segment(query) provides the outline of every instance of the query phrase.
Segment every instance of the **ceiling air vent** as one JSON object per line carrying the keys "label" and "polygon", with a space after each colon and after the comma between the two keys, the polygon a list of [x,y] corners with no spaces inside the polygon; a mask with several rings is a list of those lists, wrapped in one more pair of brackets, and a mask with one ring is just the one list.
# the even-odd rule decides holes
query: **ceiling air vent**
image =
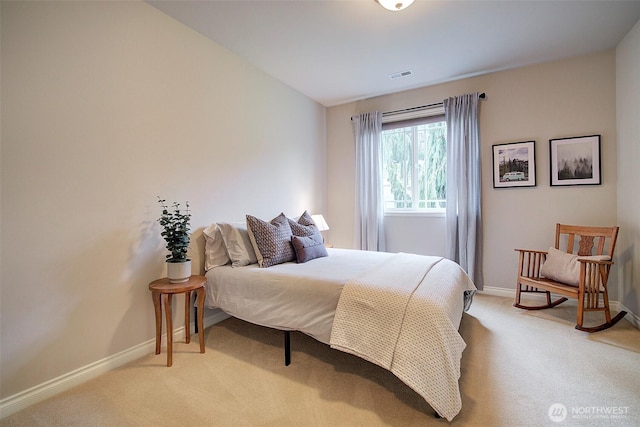
{"label": "ceiling air vent", "polygon": [[405,77],[409,76],[413,74],[413,71],[411,70],[407,70],[405,71],[394,73],[389,75],[389,78],[393,80],[396,79]]}

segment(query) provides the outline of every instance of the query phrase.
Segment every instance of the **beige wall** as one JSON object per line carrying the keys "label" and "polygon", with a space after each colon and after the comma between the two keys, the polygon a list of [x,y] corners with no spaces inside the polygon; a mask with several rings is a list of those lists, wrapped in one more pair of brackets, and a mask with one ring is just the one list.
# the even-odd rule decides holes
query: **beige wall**
{"label": "beige wall", "polygon": [[[616,121],[615,52],[611,50],[602,53],[496,73],[394,94],[330,108],[327,112],[328,221],[332,228],[328,239],[336,246],[353,247],[353,229],[354,143],[349,116],[366,111],[388,111],[439,102],[447,97],[470,92],[486,92],[488,98],[481,103],[480,120],[482,147],[482,174],[484,245],[484,287],[515,289],[516,247],[545,248],[552,245],[556,222],[598,225],[616,224],[617,175],[616,160]],[[549,187],[549,138],[599,134],[602,138],[602,186]],[[537,186],[532,188],[492,188],[492,144],[536,140]],[[434,247],[434,240],[441,239],[444,220],[408,218],[403,220],[424,235],[424,253],[443,254],[444,242],[440,249]],[[399,242],[393,250],[406,250]]]}
{"label": "beige wall", "polygon": [[[140,2],[1,2],[2,125],[1,138],[1,395],[2,399],[154,338],[154,314],[147,283],[165,274],[164,249],[155,220],[160,215],[156,194],[170,201],[190,201],[193,210],[191,254],[195,272],[202,270],[202,228],[216,220],[242,220],[247,212],[268,219],[282,211],[297,216],[305,209],[321,213],[325,206],[325,108],[280,83],[147,4]],[[175,327],[183,326],[182,298],[176,298]]]}
{"label": "beige wall", "polygon": [[618,148],[618,223],[622,229],[618,245],[618,289],[619,299],[625,306],[636,314],[640,314],[640,199],[637,194],[640,183],[640,171],[639,166],[640,150],[640,23],[639,21],[619,45],[616,52],[617,90]]}

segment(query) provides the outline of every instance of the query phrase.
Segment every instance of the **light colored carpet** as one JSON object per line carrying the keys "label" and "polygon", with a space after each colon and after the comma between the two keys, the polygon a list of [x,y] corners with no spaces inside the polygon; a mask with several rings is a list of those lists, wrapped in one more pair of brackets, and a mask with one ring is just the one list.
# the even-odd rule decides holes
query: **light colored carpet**
{"label": "light colored carpet", "polygon": [[[434,418],[432,409],[415,393],[387,371],[355,357],[332,349],[300,333],[292,333],[292,365],[284,367],[281,332],[253,325],[232,318],[206,329],[206,354],[200,354],[197,337],[190,344],[176,343],[172,368],[166,368],[166,354],[147,356],[2,420],[0,426],[382,426],[440,426],[448,424],[446,420]],[[461,381],[463,409],[451,424],[469,426],[640,426],[640,332],[625,320],[609,330],[593,334],[575,331],[575,308],[569,305],[544,311],[529,312],[513,308],[510,299],[477,294],[470,312],[464,315],[460,330],[468,345],[463,355]],[[562,404],[566,409],[564,421],[556,423],[548,415],[552,404]]]}

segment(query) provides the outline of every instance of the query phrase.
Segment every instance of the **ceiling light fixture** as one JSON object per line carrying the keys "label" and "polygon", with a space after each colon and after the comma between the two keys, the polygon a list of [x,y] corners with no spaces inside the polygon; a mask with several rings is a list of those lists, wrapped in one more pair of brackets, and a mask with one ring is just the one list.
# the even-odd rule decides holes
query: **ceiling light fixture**
{"label": "ceiling light fixture", "polygon": [[414,0],[376,0],[381,6],[388,10],[393,11],[398,11],[402,10],[406,8],[414,2]]}

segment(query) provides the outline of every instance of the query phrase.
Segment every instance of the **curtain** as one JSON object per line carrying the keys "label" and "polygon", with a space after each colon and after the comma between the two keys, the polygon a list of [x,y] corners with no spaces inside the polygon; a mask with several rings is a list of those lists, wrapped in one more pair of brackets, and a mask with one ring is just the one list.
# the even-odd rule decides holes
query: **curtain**
{"label": "curtain", "polygon": [[445,243],[446,257],[458,263],[468,274],[478,289],[483,290],[482,267],[482,233],[481,210],[481,153],[479,137],[478,110],[479,93],[473,93],[443,100],[447,126],[447,178],[446,201],[446,239]]}
{"label": "curtain", "polygon": [[383,211],[382,167],[382,157],[380,139],[382,127],[382,112],[370,112],[351,117],[355,136],[356,150],[355,229],[355,243],[356,247],[363,250],[380,251],[385,251],[385,244],[383,223],[384,219]]}

